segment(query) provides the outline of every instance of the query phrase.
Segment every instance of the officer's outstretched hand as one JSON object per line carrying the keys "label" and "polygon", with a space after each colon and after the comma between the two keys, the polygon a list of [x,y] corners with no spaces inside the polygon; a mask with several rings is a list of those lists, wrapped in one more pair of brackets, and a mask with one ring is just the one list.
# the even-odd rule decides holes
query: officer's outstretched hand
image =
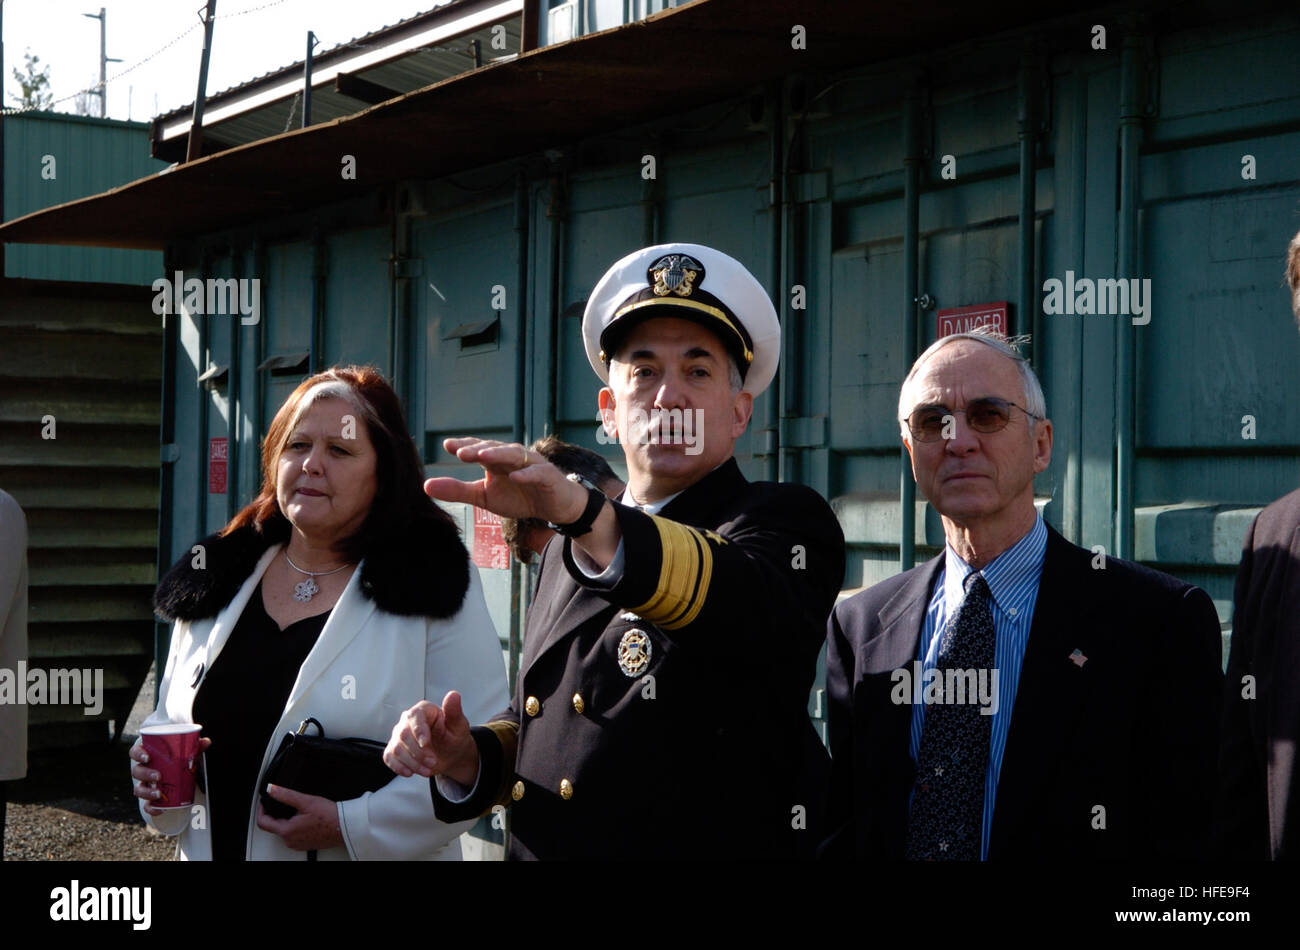
{"label": "officer's outstretched hand", "polygon": [[472,437],[444,439],[444,447],[461,461],[477,463],[484,469],[484,477],[472,483],[449,477],[431,478],[424,483],[424,490],[432,498],[443,501],[469,503],[508,518],[538,518],[560,524],[572,523],[580,518],[588,501],[587,489],[567,479],[563,473],[538,453],[518,443],[504,443]]}
{"label": "officer's outstretched hand", "polygon": [[453,690],[447,694],[441,706],[423,700],[406,711],[396,724],[383,756],[384,761],[396,774],[407,777],[417,774],[427,777],[441,774],[466,787],[472,787],[477,780],[479,765],[477,746],[470,733],[470,725],[462,711],[460,694]]}

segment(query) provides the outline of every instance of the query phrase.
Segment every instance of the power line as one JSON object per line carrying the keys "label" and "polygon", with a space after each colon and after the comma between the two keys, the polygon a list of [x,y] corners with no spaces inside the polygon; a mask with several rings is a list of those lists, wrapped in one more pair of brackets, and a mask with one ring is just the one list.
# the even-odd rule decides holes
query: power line
{"label": "power line", "polygon": [[[105,79],[105,84],[115,81],[149,62],[197,29],[196,25],[190,27],[167,43],[143,59]],[[21,114],[32,111],[50,111],[56,106],[73,99],[80,95],[94,92],[100,84],[96,83],[55,100],[44,110],[38,110],[34,107],[27,107],[20,109],[11,109],[5,110],[7,115]]]}
{"label": "power line", "polygon": [[[146,57],[106,79],[103,85],[116,81],[151,61],[186,37],[203,24],[199,23],[192,25],[184,31]],[[54,107],[74,99],[80,95],[94,93],[101,87],[99,82],[88,87],[78,90],[53,101],[42,110],[32,106],[17,109],[3,108],[4,115],[19,115],[34,111],[52,111]],[[283,4],[287,0],[271,0],[271,2],[231,13],[214,16],[214,21],[220,19],[231,19],[263,10]]]}
{"label": "power line", "polygon": [[221,19],[229,19],[277,6],[287,1],[285,0],[271,0],[271,2],[266,3],[253,7],[227,14],[220,14],[213,17],[214,21]]}

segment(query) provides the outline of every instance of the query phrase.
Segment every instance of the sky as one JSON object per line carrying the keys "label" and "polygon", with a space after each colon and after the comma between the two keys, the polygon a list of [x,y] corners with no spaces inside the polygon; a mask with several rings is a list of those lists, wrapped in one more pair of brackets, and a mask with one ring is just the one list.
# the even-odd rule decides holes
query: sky
{"label": "sky", "polygon": [[[12,109],[19,91],[12,69],[22,68],[26,48],[48,65],[55,112],[74,112],[74,94],[99,82],[100,22],[82,15],[107,10],[107,55],[124,61],[107,65],[107,117],[147,122],[155,115],[194,102],[204,35],[199,15],[207,0],[1,0],[4,53],[4,105]],[[383,26],[443,4],[441,0],[217,0],[207,91],[209,95],[304,58],[308,30],[314,31],[320,43],[317,53]],[[91,114],[98,115],[98,97],[90,99]]]}

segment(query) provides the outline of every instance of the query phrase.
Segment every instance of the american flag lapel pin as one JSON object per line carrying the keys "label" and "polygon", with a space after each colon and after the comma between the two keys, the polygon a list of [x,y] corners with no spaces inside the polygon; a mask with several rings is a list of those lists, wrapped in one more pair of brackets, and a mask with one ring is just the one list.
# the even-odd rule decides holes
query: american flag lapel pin
{"label": "american flag lapel pin", "polygon": [[1087,661],[1088,658],[1083,654],[1081,650],[1076,648],[1069,656],[1069,660],[1076,664],[1078,667],[1082,668]]}

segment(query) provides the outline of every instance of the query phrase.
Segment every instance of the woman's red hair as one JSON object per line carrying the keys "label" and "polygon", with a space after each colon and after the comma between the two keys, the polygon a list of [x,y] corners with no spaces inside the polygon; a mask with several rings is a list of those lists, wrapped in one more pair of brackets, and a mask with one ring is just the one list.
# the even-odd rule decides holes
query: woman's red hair
{"label": "woman's red hair", "polygon": [[[222,536],[250,526],[273,543],[287,541],[292,526],[279,507],[276,489],[277,464],[281,454],[305,406],[304,399],[317,385],[334,382],[345,387],[359,411],[376,454],[376,492],[370,513],[357,533],[343,543],[340,553],[352,561],[360,560],[374,543],[387,541],[416,523],[416,515],[430,513],[452,524],[452,519],[423,492],[424,468],[406,425],[399,398],[384,376],[374,366],[341,366],[311,376],[298,385],[275,414],[262,445],[262,487],[257,497],[236,514],[221,532]],[[312,398],[338,398],[327,392]]]}

